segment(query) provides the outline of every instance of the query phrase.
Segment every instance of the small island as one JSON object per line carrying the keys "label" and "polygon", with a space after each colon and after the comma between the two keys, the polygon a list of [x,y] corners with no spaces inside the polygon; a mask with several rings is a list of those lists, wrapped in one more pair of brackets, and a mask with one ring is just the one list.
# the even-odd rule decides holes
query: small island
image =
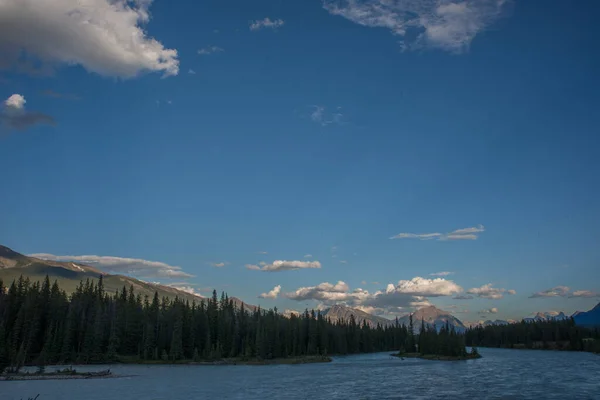
{"label": "small island", "polygon": [[412,353],[400,352],[395,354],[391,354],[392,356],[400,358],[418,358],[427,360],[444,361],[461,361],[482,358],[475,347],[470,352],[463,355],[458,355],[454,356],[450,355],[430,354]]}
{"label": "small island", "polygon": [[[448,322],[438,330],[435,326],[426,326],[423,320],[421,322],[421,328],[418,335],[410,335],[408,342],[408,352],[403,348],[397,353],[391,355],[402,359],[407,358],[419,358],[427,360],[448,361],[459,361],[482,358],[476,347],[472,347],[468,353],[465,344],[464,335],[457,333],[452,325],[451,327]],[[412,327],[413,322],[411,317],[410,324]]]}

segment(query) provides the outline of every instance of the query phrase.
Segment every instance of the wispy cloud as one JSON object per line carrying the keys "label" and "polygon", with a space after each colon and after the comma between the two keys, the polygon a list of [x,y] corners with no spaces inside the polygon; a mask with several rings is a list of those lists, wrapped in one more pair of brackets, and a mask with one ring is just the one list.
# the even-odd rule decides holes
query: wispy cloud
{"label": "wispy cloud", "polygon": [[193,75],[197,74],[196,73],[193,69],[190,68],[188,71],[188,74]]}
{"label": "wispy cloud", "polygon": [[49,97],[61,99],[72,100],[81,100],[80,96],[74,94],[66,93],[60,93],[49,89],[41,92],[42,95]]}
{"label": "wispy cloud", "polygon": [[221,52],[224,52],[224,49],[220,47],[216,46],[208,46],[198,50],[197,53],[200,55],[208,55]]}
{"label": "wispy cloud", "polygon": [[348,262],[347,260],[340,260],[340,263],[345,264],[349,263]]}
{"label": "wispy cloud", "polygon": [[10,130],[24,130],[30,127],[40,124],[48,124],[53,125],[55,122],[54,118],[43,113],[28,111],[25,108],[26,101],[24,96],[20,94],[13,94],[4,101],[0,107],[0,122],[2,125]]}
{"label": "wispy cloud", "polygon": [[437,272],[428,274],[431,276],[443,277],[448,276],[454,274],[454,272],[444,271],[441,272]]}
{"label": "wispy cloud", "polygon": [[257,265],[251,264],[247,264],[245,268],[252,270],[258,270],[268,272],[276,272],[293,270],[306,269],[320,269],[322,264],[318,261],[295,261],[277,260],[270,264],[262,262]]}
{"label": "wispy cloud", "polygon": [[568,296],[571,298],[581,297],[586,298],[591,298],[600,297],[600,292],[596,292],[587,290],[578,290],[573,292]]}
{"label": "wispy cloud", "polygon": [[276,285],[271,291],[264,293],[263,293],[258,296],[259,298],[270,299],[276,299],[278,296],[281,290],[281,285]]}
{"label": "wispy cloud", "polygon": [[516,291],[511,289],[509,290],[502,288],[493,288],[491,282],[478,288],[471,288],[465,293],[470,294],[478,296],[477,297],[489,299],[502,299],[506,293],[507,294],[512,295],[516,294]]}
{"label": "wispy cloud", "polygon": [[211,262],[210,265],[217,268],[221,268],[226,266],[227,264],[228,266],[228,262],[224,262],[226,261],[222,262]]}
{"label": "wispy cloud", "polygon": [[529,298],[552,297],[564,297],[568,295],[570,288],[566,286],[557,286],[543,291],[537,292],[532,294]]}
{"label": "wispy cloud", "polygon": [[564,286],[557,286],[543,291],[537,292],[532,294],[529,298],[540,298],[557,297],[580,298],[591,298],[600,297],[600,292],[598,292],[587,290],[577,290],[571,291],[570,287]]}
{"label": "wispy cloud", "polygon": [[86,255],[74,256],[76,255],[56,255],[44,253],[30,254],[29,256],[46,260],[57,261],[75,262],[96,267],[108,273],[123,274],[144,278],[169,278],[173,279],[182,278],[190,278],[194,276],[185,272],[178,266],[173,266],[162,262],[152,261],[142,259],[108,256]]}
{"label": "wispy cloud", "polygon": [[304,258],[311,258],[314,257],[310,254],[306,254],[305,253]]}
{"label": "wispy cloud", "polygon": [[339,125],[344,122],[344,115],[341,111],[341,107],[337,107],[335,111],[331,112],[326,110],[325,106],[314,105],[312,107],[312,111],[310,115],[310,119],[314,122],[319,124],[322,126],[326,126],[334,124]]}
{"label": "wispy cloud", "polygon": [[275,30],[279,28],[285,24],[285,21],[281,19],[277,19],[271,20],[268,16],[265,19],[259,20],[250,21],[249,28],[252,31],[257,31],[263,29],[271,29]]}
{"label": "wispy cloud", "polygon": [[151,16],[149,10],[152,0],[120,1],[111,0],[59,1],[20,0],[2,2],[0,30],[0,67],[9,68],[18,68],[25,61],[31,63],[31,59],[40,60],[46,67],[80,65],[88,71],[108,76],[131,78],[145,71],[161,72],[166,76],[178,74],[179,63],[177,50],[165,48],[160,41],[148,36],[145,27]]}
{"label": "wispy cloud", "polygon": [[391,239],[407,239],[430,240],[437,240],[441,241],[452,240],[475,240],[478,238],[479,234],[485,231],[485,228],[482,224],[475,227],[464,228],[455,230],[448,233],[441,233],[437,232],[429,233],[409,233],[403,232],[389,238]]}
{"label": "wispy cloud", "polygon": [[403,50],[414,50],[426,48],[434,48],[456,53],[467,51],[473,39],[497,19],[501,14],[503,6],[508,0],[356,0],[323,0],[323,7],[331,14],[341,16],[357,24],[364,26],[386,28],[400,38],[400,45]]}
{"label": "wispy cloud", "polygon": [[265,255],[269,253],[266,251],[258,251],[257,254],[260,254]]}

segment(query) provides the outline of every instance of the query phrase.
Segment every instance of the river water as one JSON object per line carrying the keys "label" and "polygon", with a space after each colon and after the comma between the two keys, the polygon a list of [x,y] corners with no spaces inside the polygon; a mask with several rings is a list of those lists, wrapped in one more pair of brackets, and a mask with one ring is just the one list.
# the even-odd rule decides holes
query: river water
{"label": "river water", "polygon": [[[256,366],[219,366],[115,365],[110,367],[115,374],[136,376],[122,378],[81,380],[0,382],[0,400],[18,400],[39,395],[38,400],[115,400],[128,399],[151,400],[242,399],[481,399],[600,399],[600,356],[588,353],[526,350],[479,349],[483,359],[451,362],[393,358],[387,353],[334,357],[333,362],[321,364]],[[83,372],[86,367],[76,367]],[[95,366],[95,370],[106,368]]]}

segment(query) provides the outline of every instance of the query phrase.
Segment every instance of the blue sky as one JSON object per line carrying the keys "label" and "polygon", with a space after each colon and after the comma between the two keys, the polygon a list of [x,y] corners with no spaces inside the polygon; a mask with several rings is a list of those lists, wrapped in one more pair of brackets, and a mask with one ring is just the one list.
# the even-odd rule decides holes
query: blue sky
{"label": "blue sky", "polygon": [[535,312],[588,310],[600,300],[600,239],[599,78],[600,56],[595,19],[600,6],[594,1],[399,1],[392,6],[382,0],[238,1],[169,2],[162,0],[123,3],[91,0],[87,8],[72,0],[60,0],[43,6],[31,0],[6,0],[0,19],[0,96],[3,101],[0,138],[2,180],[0,242],[23,253],[83,261],[117,272],[200,290],[216,287],[253,304],[295,310],[341,302],[387,316],[404,314],[427,303],[453,311],[463,320],[520,318]]}

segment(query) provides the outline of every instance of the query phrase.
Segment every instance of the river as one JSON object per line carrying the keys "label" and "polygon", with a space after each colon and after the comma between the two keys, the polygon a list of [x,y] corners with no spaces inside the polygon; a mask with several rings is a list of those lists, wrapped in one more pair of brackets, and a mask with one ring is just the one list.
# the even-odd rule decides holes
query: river
{"label": "river", "polygon": [[[452,362],[392,358],[386,353],[334,357],[332,363],[295,365],[246,366],[222,366],[114,365],[109,367],[116,374],[133,376],[124,378],[56,381],[22,381],[0,382],[0,400],[18,400],[39,395],[38,400],[112,400],[129,399],[152,400],[242,399],[488,399],[600,399],[600,356],[588,353],[526,350],[486,349],[481,348],[482,359]],[[103,369],[102,365],[93,368],[77,367],[78,370]]]}

